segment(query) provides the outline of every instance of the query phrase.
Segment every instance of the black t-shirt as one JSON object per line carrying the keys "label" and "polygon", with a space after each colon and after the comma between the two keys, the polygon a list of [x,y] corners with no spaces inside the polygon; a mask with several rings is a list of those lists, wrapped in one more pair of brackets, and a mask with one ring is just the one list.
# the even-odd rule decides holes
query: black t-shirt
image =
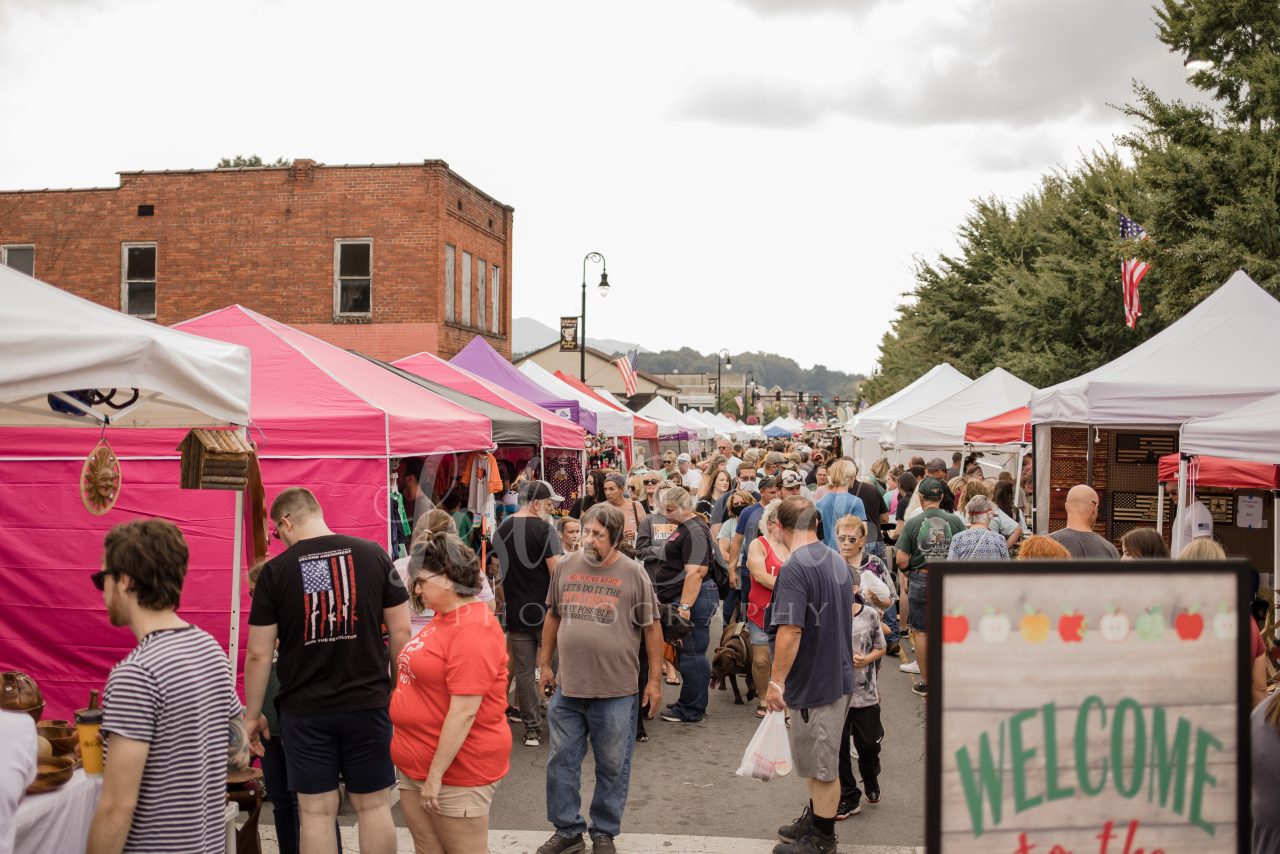
{"label": "black t-shirt", "polygon": [[887,513],[887,507],[882,494],[876,486],[861,480],[856,480],[849,488],[849,492],[859,498],[863,503],[866,515],[867,525],[867,544],[879,542],[882,538],[879,520],[883,514]]}
{"label": "black t-shirt", "polygon": [[391,686],[386,649],[382,638],[383,610],[405,603],[409,597],[384,548],[372,541],[336,534],[299,541],[264,566],[253,594],[249,624],[261,626],[276,625],[279,642],[277,673],[280,681],[279,710],[291,714],[337,713],[387,707]]}
{"label": "black t-shirt", "polygon": [[710,549],[717,548],[711,539],[709,529],[700,518],[694,517],[679,524],[667,539],[663,559],[655,575],[655,591],[661,603],[673,603],[679,601],[685,580],[685,565],[707,565],[709,573]]}
{"label": "black t-shirt", "polygon": [[543,519],[533,516],[510,516],[499,525],[494,538],[494,548],[499,558],[506,608],[507,629],[539,630],[542,626],[550,578],[547,562],[548,558],[563,554],[563,548],[554,527]]}

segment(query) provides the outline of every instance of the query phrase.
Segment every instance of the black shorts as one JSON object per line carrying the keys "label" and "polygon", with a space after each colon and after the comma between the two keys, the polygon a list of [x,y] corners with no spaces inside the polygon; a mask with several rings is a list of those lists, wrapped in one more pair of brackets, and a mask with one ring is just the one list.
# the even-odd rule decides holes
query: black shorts
{"label": "black shorts", "polygon": [[299,794],[319,794],[337,790],[340,776],[350,793],[366,794],[389,788],[396,783],[395,769],[390,756],[392,729],[388,709],[384,708],[331,714],[299,715],[285,713],[280,716],[284,739],[286,763],[291,789]]}

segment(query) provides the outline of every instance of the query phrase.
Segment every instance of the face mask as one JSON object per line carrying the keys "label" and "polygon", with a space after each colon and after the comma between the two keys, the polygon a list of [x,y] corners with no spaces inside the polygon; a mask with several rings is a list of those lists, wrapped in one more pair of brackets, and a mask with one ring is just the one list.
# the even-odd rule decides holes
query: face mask
{"label": "face mask", "polygon": [[756,491],[758,487],[758,484],[756,480],[744,480],[739,482],[739,488],[744,491],[751,492]]}

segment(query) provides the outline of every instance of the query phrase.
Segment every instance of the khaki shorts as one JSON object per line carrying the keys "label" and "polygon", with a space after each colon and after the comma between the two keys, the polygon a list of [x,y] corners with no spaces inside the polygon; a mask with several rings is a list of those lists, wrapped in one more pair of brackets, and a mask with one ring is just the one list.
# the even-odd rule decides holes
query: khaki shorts
{"label": "khaki shorts", "polygon": [[840,750],[848,750],[848,744],[841,745],[845,721],[852,697],[848,695],[826,705],[806,710],[808,715],[799,710],[790,709],[791,723],[789,735],[793,761],[797,777],[828,782],[838,779]]}
{"label": "khaki shorts", "polygon": [[[450,786],[442,784],[440,788],[438,813],[445,816],[460,818],[482,817],[489,815],[494,794],[498,785],[497,782],[483,786],[469,787]],[[404,792],[418,793],[421,788],[422,781],[413,780],[397,769],[399,780],[399,789]]]}

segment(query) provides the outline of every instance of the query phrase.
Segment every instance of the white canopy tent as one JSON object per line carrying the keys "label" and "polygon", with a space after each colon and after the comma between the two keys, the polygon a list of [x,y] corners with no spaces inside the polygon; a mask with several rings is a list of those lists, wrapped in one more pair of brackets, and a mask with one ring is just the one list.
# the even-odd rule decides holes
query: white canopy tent
{"label": "white canopy tent", "polygon": [[[247,425],[249,421],[250,355],[245,347],[206,339],[122,314],[0,265],[0,288],[8,299],[0,326],[0,425],[25,427],[112,426],[157,428]],[[66,394],[71,391],[114,389],[118,391],[111,402],[119,407],[139,392],[135,401],[117,410],[107,403],[92,404]],[[45,398],[53,394],[63,407],[83,414],[56,412]]]}
{"label": "white canopy tent", "polygon": [[[0,289],[8,296],[8,308],[0,317],[0,427],[163,428],[248,426],[250,418],[250,351],[245,347],[204,338],[122,314],[0,265]],[[231,589],[229,655],[233,668],[237,666],[244,499],[244,491],[236,491]],[[54,411],[48,397],[52,396],[64,407],[81,415]],[[68,393],[99,392],[97,397]]]}
{"label": "white canopy tent", "polygon": [[560,398],[578,401],[581,407],[587,409],[596,415],[598,431],[608,436],[621,437],[630,437],[634,435],[634,417],[627,412],[618,410],[564,382],[532,361],[525,361],[517,369],[543,388]]}
{"label": "white canopy tent", "polygon": [[1182,454],[1219,457],[1280,465],[1280,394],[1276,394],[1219,415],[1189,420],[1181,429],[1179,447]]}
{"label": "white canopy tent", "polygon": [[880,433],[886,424],[939,402],[970,384],[972,380],[947,363],[941,363],[901,390],[856,415],[846,423],[843,429],[847,453],[851,453],[861,471],[867,471],[880,453],[879,441]]}
{"label": "white canopy tent", "polygon": [[[659,438],[675,438],[687,431],[683,427],[669,420],[650,416],[641,416],[646,420],[655,424],[659,432]],[[602,387],[595,387],[591,391],[624,412],[630,412],[629,408],[610,391]]]}
{"label": "white canopy tent", "polygon": [[638,414],[649,419],[673,423],[694,434],[700,440],[712,439],[715,434],[714,429],[700,420],[680,411],[663,398],[656,396],[639,410]]}
{"label": "white canopy tent", "polygon": [[723,426],[730,436],[736,440],[744,441],[749,439],[754,435],[749,426],[741,422],[736,421],[720,413],[710,413],[713,420],[717,423]]}
{"label": "white canopy tent", "polygon": [[[901,448],[924,451],[959,451],[965,444],[964,435],[969,422],[986,419],[1026,404],[1036,388],[998,366],[958,391],[940,401],[883,425],[878,442],[884,449]],[[1017,451],[1016,447],[996,450]]]}
{"label": "white canopy tent", "polygon": [[685,414],[689,417],[705,425],[712,430],[714,435],[734,439],[735,435],[734,431],[725,427],[726,426],[713,417],[711,413],[699,410],[694,410],[690,409]]}

